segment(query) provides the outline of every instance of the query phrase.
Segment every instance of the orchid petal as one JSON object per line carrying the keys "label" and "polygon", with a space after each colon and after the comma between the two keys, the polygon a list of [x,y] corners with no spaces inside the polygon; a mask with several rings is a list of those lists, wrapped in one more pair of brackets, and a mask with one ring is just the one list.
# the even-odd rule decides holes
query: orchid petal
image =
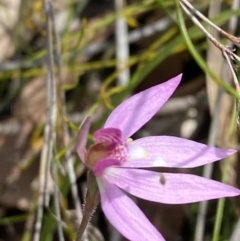
{"label": "orchid petal", "polygon": [[93,135],[94,142],[97,143],[104,142],[113,143],[122,144],[122,134],[121,130],[120,130],[116,128],[104,128],[97,130]]}
{"label": "orchid petal", "polygon": [[90,116],[86,118],[84,122],[80,128],[80,129],[77,136],[74,149],[75,149],[79,156],[82,161],[85,162],[85,159],[86,147],[88,135],[91,125],[91,118]]}
{"label": "orchid petal", "polygon": [[180,82],[182,75],[179,75],[166,82],[150,88],[135,95],[130,98],[115,108],[108,118],[103,128],[112,127],[122,130],[123,134],[123,138],[126,139],[134,134],[138,130],[147,122],[151,119],[154,114],[160,109],[169,98],[172,94]]}
{"label": "orchid petal", "polygon": [[151,240],[160,241],[164,241],[164,239],[160,233],[156,229],[149,221],[142,212],[132,200],[117,187],[113,184],[110,183],[102,178],[97,178],[98,183],[101,197],[101,203],[103,211],[110,222],[120,233],[128,239],[132,241],[146,241]]}
{"label": "orchid petal", "polygon": [[112,158],[104,158],[106,159],[102,159],[97,162],[92,169],[93,173],[94,171],[95,176],[101,176],[105,169],[111,166],[120,166],[121,164],[121,160]]}
{"label": "orchid petal", "polygon": [[225,158],[230,155],[234,154],[236,151],[230,149],[226,150],[208,146],[204,144],[199,143],[189,140],[181,138],[168,136],[151,136],[138,139],[131,143],[128,143],[129,148],[131,151],[131,144],[132,144],[134,149],[136,145],[141,146],[145,150],[146,154],[146,158],[137,159],[132,156],[128,161],[123,164],[123,167],[136,167],[134,168],[143,167],[173,167],[190,168],[200,166]]}
{"label": "orchid petal", "polygon": [[179,204],[196,202],[224,197],[228,197],[240,195],[240,190],[231,186],[215,181],[194,175],[188,174],[158,173],[156,172],[138,169],[134,169],[116,168],[113,167],[106,169],[105,174],[107,177],[109,182],[113,183],[122,189],[137,197],[151,201],[163,203],[174,204]]}

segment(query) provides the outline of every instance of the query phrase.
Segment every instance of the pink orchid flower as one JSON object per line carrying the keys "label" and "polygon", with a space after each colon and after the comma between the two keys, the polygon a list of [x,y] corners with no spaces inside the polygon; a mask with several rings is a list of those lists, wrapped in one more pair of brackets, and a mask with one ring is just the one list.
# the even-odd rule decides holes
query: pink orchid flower
{"label": "pink orchid flower", "polygon": [[93,136],[94,140],[94,144],[86,151],[87,134],[90,128],[90,123],[89,119],[84,123],[78,136],[76,146],[77,152],[87,167],[91,169],[96,178],[100,193],[102,209],[110,222],[123,236],[132,241],[161,241],[165,239],[149,221],[138,207],[126,193],[129,193],[137,197],[150,201],[169,204],[182,204],[196,202],[206,200],[240,195],[240,191],[233,187],[219,182],[194,175],[189,174],[167,173],[160,173],[138,168],[166,167],[187,168],[191,168],[207,164],[226,157],[234,153],[234,150],[224,150],[181,138],[169,136],[151,136],[138,139],[133,141],[129,138],[153,117],[153,116],[163,105],[167,101],[179,84],[182,76],[180,75],[166,82],[150,88],[133,96],[115,108],[108,118],[103,128],[96,131]]}

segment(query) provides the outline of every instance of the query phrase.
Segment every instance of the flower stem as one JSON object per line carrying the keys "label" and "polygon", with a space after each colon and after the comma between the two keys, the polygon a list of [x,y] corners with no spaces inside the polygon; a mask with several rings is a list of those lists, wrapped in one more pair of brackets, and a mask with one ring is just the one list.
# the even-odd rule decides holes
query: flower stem
{"label": "flower stem", "polygon": [[97,185],[96,180],[93,174],[89,171],[88,173],[87,184],[87,190],[85,202],[84,207],[84,211],[82,220],[77,232],[76,241],[81,241],[88,224],[89,220],[90,221],[92,213],[93,213],[99,201],[99,191]]}
{"label": "flower stem", "polygon": [[90,212],[84,212],[84,214],[80,225],[77,232],[76,241],[81,241],[82,239],[82,237],[89,221],[92,213]]}

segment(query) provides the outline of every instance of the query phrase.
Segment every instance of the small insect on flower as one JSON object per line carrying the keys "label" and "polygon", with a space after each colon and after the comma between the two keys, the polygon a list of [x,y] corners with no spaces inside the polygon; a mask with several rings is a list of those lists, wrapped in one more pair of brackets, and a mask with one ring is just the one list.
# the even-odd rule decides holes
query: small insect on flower
{"label": "small insect on flower", "polygon": [[160,179],[159,180],[162,185],[165,185],[166,183],[166,179],[164,175],[165,174],[160,173]]}

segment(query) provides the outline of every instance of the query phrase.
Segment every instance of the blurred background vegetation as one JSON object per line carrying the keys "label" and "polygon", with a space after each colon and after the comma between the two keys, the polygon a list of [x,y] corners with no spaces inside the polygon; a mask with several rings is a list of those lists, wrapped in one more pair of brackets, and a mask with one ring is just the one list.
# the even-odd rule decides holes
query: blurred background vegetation
{"label": "blurred background vegetation", "polygon": [[[163,82],[181,73],[183,77],[181,84],[170,100],[149,123],[136,134],[133,138],[149,135],[172,135],[190,139],[220,147],[239,149],[235,105],[236,93],[232,87],[232,76],[229,72],[221,52],[213,44],[209,43],[203,33],[183,14],[188,36],[182,35],[183,24],[178,17],[180,9],[175,0],[52,0],[52,5],[48,5],[42,0],[0,0],[0,171],[0,241],[34,240],[51,241],[74,240],[79,220],[79,207],[83,203],[86,185],[86,170],[74,152],[73,145],[79,127],[88,114],[93,116],[92,130],[99,128],[113,108],[127,97],[149,87]],[[240,240],[238,221],[240,210],[239,198],[223,201],[210,201],[206,214],[203,218],[205,230],[202,236],[196,232],[199,222],[199,205],[166,205],[135,200],[150,220],[161,232],[167,241],[175,241]],[[196,0],[190,2],[201,12],[224,30],[231,32],[229,23],[233,17],[238,20],[240,9],[232,10],[236,0]],[[124,240],[108,223],[99,207],[97,208],[89,227],[87,240],[97,240],[117,241]],[[239,167],[237,154],[214,165],[211,174],[213,179],[221,180],[235,186],[239,186]],[[50,198],[45,208],[39,209],[39,195],[44,191],[50,194]],[[169,170],[176,172],[190,172],[208,176],[206,169],[200,168],[196,170]],[[37,238],[35,226],[43,211],[42,227]],[[222,36],[210,29],[211,33],[223,44],[229,44]],[[239,23],[236,21],[233,35],[240,34]],[[191,39],[194,49],[189,51],[190,46],[186,42],[186,37]],[[61,238],[61,231],[59,226],[63,227],[64,239]],[[205,69],[200,63],[202,58],[206,64]],[[224,90],[218,87],[223,82]],[[198,55],[193,56],[194,50]]]}

